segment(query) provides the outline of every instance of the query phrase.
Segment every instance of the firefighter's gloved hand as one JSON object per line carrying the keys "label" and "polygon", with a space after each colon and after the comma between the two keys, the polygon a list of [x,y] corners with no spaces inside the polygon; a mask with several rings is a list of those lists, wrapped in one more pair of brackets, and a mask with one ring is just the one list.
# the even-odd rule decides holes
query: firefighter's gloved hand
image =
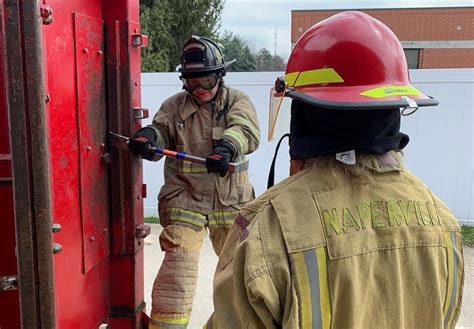
{"label": "firefighter's gloved hand", "polygon": [[213,152],[206,157],[206,165],[208,172],[216,172],[220,173],[220,176],[223,177],[225,176],[228,170],[228,166],[234,157],[235,153],[235,149],[231,143],[224,141],[219,141],[214,148]]}
{"label": "firefighter's gloved hand", "polygon": [[131,152],[136,155],[141,155],[144,159],[152,161],[154,157],[154,151],[150,148],[155,144],[156,136],[154,130],[150,128],[145,127],[136,132],[132,138],[131,137],[128,143],[128,147]]}

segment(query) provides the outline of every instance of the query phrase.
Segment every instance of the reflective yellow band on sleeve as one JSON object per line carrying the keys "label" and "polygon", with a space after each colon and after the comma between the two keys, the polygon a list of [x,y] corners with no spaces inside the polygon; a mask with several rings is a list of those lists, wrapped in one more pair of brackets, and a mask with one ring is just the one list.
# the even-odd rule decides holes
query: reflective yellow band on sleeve
{"label": "reflective yellow band on sleeve", "polygon": [[330,328],[331,318],[331,308],[329,290],[327,275],[326,254],[325,247],[319,247],[317,248],[291,254],[291,258],[293,265],[295,278],[295,282],[298,298],[298,304],[300,308],[300,328],[314,328],[323,329]]}
{"label": "reflective yellow band on sleeve", "polygon": [[395,96],[417,96],[421,94],[421,92],[415,88],[411,86],[385,86],[363,91],[360,95],[378,99],[381,98]]}
{"label": "reflective yellow band on sleeve", "polygon": [[307,85],[327,83],[340,83],[344,82],[341,76],[332,68],[323,68],[321,69],[311,70],[300,72],[292,72],[285,75],[285,79],[289,87],[298,87]]}
{"label": "reflective yellow band on sleeve", "polygon": [[233,130],[230,129],[232,128],[229,128],[225,130],[226,131],[222,134],[221,138],[227,137],[233,141],[235,141],[241,153],[246,153],[248,149],[248,143],[246,139],[244,138],[240,132]]}
{"label": "reflective yellow band on sleeve", "polygon": [[320,296],[322,328],[330,328],[331,320],[331,313],[330,298],[329,289],[327,268],[326,261],[326,252],[324,247],[320,247],[316,249],[318,269],[320,288]]}
{"label": "reflective yellow band on sleeve", "polygon": [[254,138],[258,140],[260,136],[260,132],[258,128],[252,123],[248,120],[244,118],[240,117],[231,116],[228,123],[230,127],[234,126],[234,125],[249,129]]}

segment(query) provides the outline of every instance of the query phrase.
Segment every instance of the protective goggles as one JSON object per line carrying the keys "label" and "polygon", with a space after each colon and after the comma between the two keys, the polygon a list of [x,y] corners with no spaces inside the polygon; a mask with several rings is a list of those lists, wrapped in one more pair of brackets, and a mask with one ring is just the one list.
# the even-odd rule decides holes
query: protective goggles
{"label": "protective goggles", "polygon": [[212,90],[217,84],[219,80],[219,75],[217,74],[211,74],[202,77],[186,78],[181,76],[180,79],[183,83],[186,90],[191,92],[198,88],[201,88],[207,90]]}

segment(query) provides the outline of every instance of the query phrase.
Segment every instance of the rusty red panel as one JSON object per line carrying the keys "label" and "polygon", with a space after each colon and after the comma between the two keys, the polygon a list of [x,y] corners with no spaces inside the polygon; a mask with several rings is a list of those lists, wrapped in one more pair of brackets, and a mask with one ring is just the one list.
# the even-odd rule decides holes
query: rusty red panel
{"label": "rusty red panel", "polygon": [[103,20],[75,13],[74,17],[77,78],[78,102],[79,151],[80,173],[81,213],[82,231],[83,235],[84,269],[86,273],[109,255],[108,197],[106,162],[101,159],[105,151],[106,134],[105,74]]}
{"label": "rusty red panel", "polygon": [[[0,37],[0,141],[0,247],[1,253],[0,272],[0,276],[12,276],[17,275],[17,260],[15,252],[16,241],[15,238],[15,229],[13,199],[12,175],[11,166],[11,158],[9,140],[8,112],[7,109],[6,92],[5,69],[4,64],[5,60],[4,55],[5,54],[3,37]],[[0,328],[20,328],[19,290],[11,290],[9,291],[0,291]],[[4,31],[3,20],[3,7],[0,7],[0,30]],[[6,34],[2,33],[0,35],[3,36]]]}

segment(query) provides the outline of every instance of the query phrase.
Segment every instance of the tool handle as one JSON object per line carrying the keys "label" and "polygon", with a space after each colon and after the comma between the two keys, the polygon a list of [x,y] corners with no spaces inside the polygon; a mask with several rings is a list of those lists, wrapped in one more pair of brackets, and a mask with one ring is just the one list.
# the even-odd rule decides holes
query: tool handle
{"label": "tool handle", "polygon": [[[181,152],[175,151],[170,150],[157,147],[151,147],[151,148],[155,153],[166,156],[184,160],[192,162],[206,166],[206,159],[201,157],[189,155],[185,152]],[[229,163],[228,170],[229,173],[233,173],[235,169],[236,165],[237,164],[231,163]]]}

